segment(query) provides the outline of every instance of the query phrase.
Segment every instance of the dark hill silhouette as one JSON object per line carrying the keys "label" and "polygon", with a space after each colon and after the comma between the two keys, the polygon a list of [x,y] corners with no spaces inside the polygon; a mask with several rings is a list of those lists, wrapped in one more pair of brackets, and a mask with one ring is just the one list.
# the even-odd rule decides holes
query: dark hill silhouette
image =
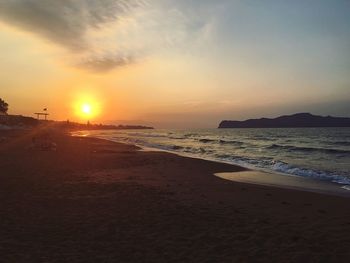
{"label": "dark hill silhouette", "polygon": [[84,124],[75,122],[63,121],[42,120],[38,120],[34,118],[20,115],[6,115],[0,114],[0,125],[3,125],[11,127],[23,128],[27,128],[34,127],[40,125],[50,125],[54,127],[72,130],[113,130],[136,129],[153,129],[153,127],[144,126],[140,125],[117,125],[95,124],[90,123]]}
{"label": "dark hill silhouette", "polygon": [[273,119],[267,118],[255,119],[251,119],[243,121],[235,121],[225,120],[220,123],[219,128],[273,128],[296,127],[350,127],[350,118],[343,117],[321,116],[313,115],[309,113],[297,113],[297,114],[281,116]]}
{"label": "dark hill silhouette", "polygon": [[97,124],[87,123],[89,124],[84,124],[73,122],[69,122],[65,121],[59,122],[57,121],[53,123],[58,127],[73,130],[117,130],[138,129],[155,129],[152,127],[145,126],[139,125],[115,125]]}

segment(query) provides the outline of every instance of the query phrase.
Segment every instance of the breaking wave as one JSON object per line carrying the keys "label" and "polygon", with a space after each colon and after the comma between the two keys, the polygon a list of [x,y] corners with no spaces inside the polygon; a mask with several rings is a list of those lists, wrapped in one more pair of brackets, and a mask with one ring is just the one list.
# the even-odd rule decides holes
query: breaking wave
{"label": "breaking wave", "polygon": [[323,148],[305,147],[293,146],[287,145],[283,145],[273,144],[269,146],[266,148],[271,149],[283,149],[289,151],[308,152],[315,152],[331,154],[350,154],[350,151],[346,150],[339,149]]}

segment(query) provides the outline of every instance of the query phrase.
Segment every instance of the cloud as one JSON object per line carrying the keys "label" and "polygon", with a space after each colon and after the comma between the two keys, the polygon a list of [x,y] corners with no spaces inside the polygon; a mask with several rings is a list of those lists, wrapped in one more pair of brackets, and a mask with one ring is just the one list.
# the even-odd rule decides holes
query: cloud
{"label": "cloud", "polygon": [[69,49],[76,51],[88,48],[87,40],[84,34],[91,28],[100,28],[103,24],[117,20],[121,16],[129,11],[136,6],[141,5],[141,1],[111,0],[101,0],[97,1],[91,0],[44,0],[2,0],[0,3],[0,19],[6,22],[14,25],[22,29],[33,32],[53,42],[64,46]]}
{"label": "cloud", "polygon": [[68,52],[68,59],[73,60],[69,64],[92,71],[101,72],[108,71],[114,68],[121,67],[139,61],[140,57],[159,53],[169,50],[177,52],[188,52],[192,46],[194,50],[198,49],[198,43],[203,44],[203,40],[207,40],[209,30],[207,17],[197,15],[195,6],[169,0],[65,0],[0,0],[0,21],[4,22],[25,31],[30,32],[44,39],[62,47]]}
{"label": "cloud", "polygon": [[77,64],[77,66],[91,71],[98,72],[106,72],[118,67],[121,67],[126,66],[134,62],[134,57],[122,56],[118,54],[114,56],[109,56],[90,58],[83,60]]}
{"label": "cloud", "polygon": [[104,47],[100,45],[100,56],[91,53],[94,47],[93,40],[89,38],[89,31],[98,31],[110,23],[116,22],[135,8],[141,7],[145,5],[145,1],[137,0],[59,0],[0,0],[0,20],[23,30],[31,32],[55,44],[63,47],[72,53],[81,55],[75,58],[82,61],[75,64],[100,71],[104,69],[109,69],[115,66],[120,66],[128,63],[132,60],[122,55],[114,54],[112,58],[107,58],[103,51]]}

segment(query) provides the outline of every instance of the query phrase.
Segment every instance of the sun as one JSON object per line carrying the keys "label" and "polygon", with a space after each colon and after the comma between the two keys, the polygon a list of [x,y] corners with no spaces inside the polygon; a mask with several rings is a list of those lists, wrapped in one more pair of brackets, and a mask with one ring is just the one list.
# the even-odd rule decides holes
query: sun
{"label": "sun", "polygon": [[78,103],[76,112],[79,117],[83,119],[90,119],[96,117],[98,114],[99,109],[98,104],[94,101],[90,100],[92,101],[82,101]]}
{"label": "sun", "polygon": [[74,114],[74,118],[78,121],[84,122],[88,121],[92,122],[94,121],[98,121],[103,113],[104,105],[104,101],[103,97],[99,93],[88,90],[79,90],[74,92],[71,99],[72,113]]}
{"label": "sun", "polygon": [[83,114],[90,115],[92,114],[92,106],[90,105],[91,104],[85,103],[81,105],[81,110]]}
{"label": "sun", "polygon": [[96,100],[90,99],[91,100],[86,100],[82,99],[76,101],[74,106],[75,110],[75,115],[81,120],[92,120],[99,116],[101,112],[101,107],[100,103]]}

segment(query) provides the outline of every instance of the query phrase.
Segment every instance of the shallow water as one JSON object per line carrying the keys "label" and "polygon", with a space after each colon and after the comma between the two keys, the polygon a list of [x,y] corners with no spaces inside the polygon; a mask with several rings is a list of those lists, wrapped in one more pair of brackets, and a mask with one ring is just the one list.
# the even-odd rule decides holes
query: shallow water
{"label": "shallow water", "polygon": [[97,137],[119,142],[130,143],[141,146],[164,150],[188,156],[234,164],[257,170],[272,172],[277,172],[281,174],[312,178],[318,180],[336,183],[345,189],[350,189],[350,128],[272,128],[270,129],[218,129],[196,130],[152,130],[88,131],[75,133],[75,135],[81,135]]}

